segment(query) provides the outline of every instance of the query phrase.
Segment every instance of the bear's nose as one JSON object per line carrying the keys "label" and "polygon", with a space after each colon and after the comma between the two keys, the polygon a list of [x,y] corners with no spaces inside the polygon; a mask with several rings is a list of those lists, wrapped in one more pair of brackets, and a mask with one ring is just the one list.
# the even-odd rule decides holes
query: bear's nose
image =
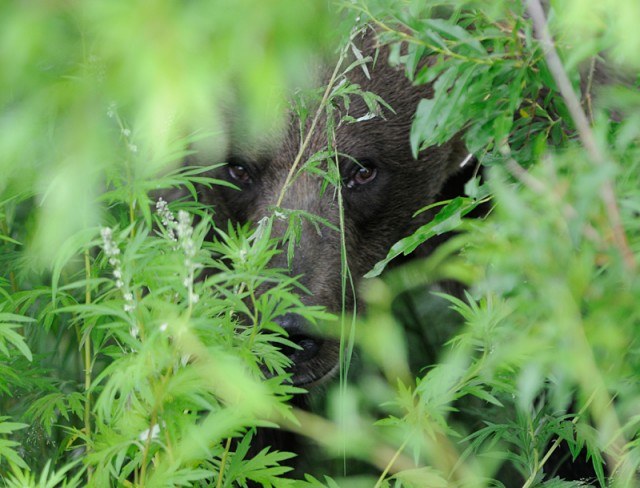
{"label": "bear's nose", "polygon": [[[281,346],[281,352],[289,358],[291,362],[287,369],[290,374],[289,382],[294,385],[306,388],[310,388],[332,377],[339,367],[340,349],[340,342],[323,336],[312,329],[312,325],[303,317],[296,314],[285,314],[273,320],[281,326],[288,335],[288,340],[293,344],[289,346]],[[269,373],[264,374],[269,377]]]}
{"label": "bear's nose", "polygon": [[301,332],[304,327],[305,329],[305,319],[299,315],[291,313],[286,314],[281,316],[274,319],[275,322],[286,331],[289,335],[294,334]]}
{"label": "bear's nose", "polygon": [[290,341],[299,348],[283,346],[282,351],[292,362],[294,367],[302,364],[315,358],[320,351],[323,341],[323,339],[311,333],[309,324],[302,316],[295,314],[289,313],[275,319],[274,321],[284,329],[287,334]]}

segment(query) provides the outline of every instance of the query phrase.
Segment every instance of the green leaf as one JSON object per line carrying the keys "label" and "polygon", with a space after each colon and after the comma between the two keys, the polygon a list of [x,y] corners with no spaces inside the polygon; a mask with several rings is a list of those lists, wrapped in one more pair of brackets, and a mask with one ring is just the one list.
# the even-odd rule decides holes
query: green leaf
{"label": "green leaf", "polygon": [[457,197],[446,204],[431,221],[423,225],[410,236],[402,239],[393,245],[385,258],[377,263],[372,270],[365,275],[366,279],[379,276],[389,263],[391,261],[401,255],[408,255],[430,238],[448,232],[457,228],[461,222],[461,218],[470,212],[479,205],[479,201],[472,200],[461,197]]}
{"label": "green leaf", "polygon": [[[21,443],[0,438],[0,461],[3,457],[12,464],[25,469],[27,466],[22,457],[18,454],[14,448],[19,447]],[[23,429],[30,426],[28,424],[12,422],[6,422],[6,420],[10,418],[5,416],[0,416],[0,434],[10,434],[18,430]]]}
{"label": "green leaf", "polygon": [[436,469],[429,467],[403,470],[393,475],[392,479],[401,481],[404,487],[423,488],[421,487],[440,488],[448,488],[450,483],[445,476]]}
{"label": "green leaf", "polygon": [[26,342],[24,337],[12,329],[18,329],[23,327],[25,323],[29,323],[34,322],[34,319],[10,313],[0,313],[0,352],[2,352],[8,357],[10,354],[6,346],[7,341],[15,347],[30,361],[33,359],[31,351]]}

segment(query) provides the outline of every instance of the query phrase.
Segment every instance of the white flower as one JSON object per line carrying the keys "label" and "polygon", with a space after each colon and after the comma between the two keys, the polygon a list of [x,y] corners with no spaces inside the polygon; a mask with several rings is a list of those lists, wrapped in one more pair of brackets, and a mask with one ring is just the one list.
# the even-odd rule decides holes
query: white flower
{"label": "white flower", "polygon": [[139,334],[139,329],[137,325],[131,326],[130,333],[133,338],[137,338]]}
{"label": "white flower", "polygon": [[108,242],[110,242],[112,238],[112,229],[108,227],[105,227],[101,229],[101,235],[103,239],[103,241]]}
{"label": "white flower", "polygon": [[114,257],[120,254],[120,250],[114,242],[113,239],[113,230],[107,227],[101,228],[101,235],[103,242],[103,249],[106,256],[110,258],[109,263],[115,267],[118,263],[117,259]]}
{"label": "white flower", "polygon": [[[124,291],[129,289],[129,282],[124,280],[120,260],[117,256],[120,254],[120,250],[113,240],[113,229],[105,227],[101,229],[101,234],[103,241],[103,250],[105,254],[109,258],[108,262],[113,268],[113,275],[115,279],[115,287],[123,292],[123,299],[125,300],[124,311],[127,313],[131,313],[136,309],[136,305],[133,294],[129,291]],[[137,336],[138,332],[137,328],[131,330],[131,334],[135,337]]]}
{"label": "white flower", "polygon": [[193,230],[191,226],[190,217],[188,213],[181,209],[178,213],[178,217],[177,234],[179,239],[187,240],[192,236]]}
{"label": "white flower", "polygon": [[117,108],[116,102],[115,101],[111,101],[107,109],[107,115],[109,118],[113,118],[115,116]]}
{"label": "white flower", "polygon": [[167,207],[167,203],[161,196],[156,202],[156,206],[155,204],[156,210],[160,213],[162,213]]}
{"label": "white flower", "polygon": [[176,227],[176,222],[175,218],[173,214],[170,210],[166,201],[161,197],[156,201],[156,210],[161,219],[162,224],[167,230],[169,238],[173,241],[177,240],[175,236],[174,227]]}
{"label": "white flower", "polygon": [[199,296],[193,292],[194,274],[195,270],[200,266],[191,259],[196,255],[197,250],[192,238],[193,232],[193,228],[191,224],[191,217],[189,213],[183,210],[178,211],[177,219],[169,208],[167,203],[163,198],[159,198],[156,202],[156,210],[164,227],[166,228],[168,237],[173,241],[177,241],[178,245],[173,249],[177,250],[181,249],[185,256],[184,265],[186,271],[182,283],[188,293],[188,299],[190,304],[194,304],[199,300]]}

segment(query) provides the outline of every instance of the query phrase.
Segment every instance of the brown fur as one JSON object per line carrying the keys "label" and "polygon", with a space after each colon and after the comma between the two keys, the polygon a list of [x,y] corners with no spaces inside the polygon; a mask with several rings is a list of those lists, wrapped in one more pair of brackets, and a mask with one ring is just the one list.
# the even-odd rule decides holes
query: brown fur
{"label": "brown fur", "polygon": [[[340,124],[336,131],[335,145],[338,151],[377,168],[377,177],[369,183],[352,189],[342,186],[341,191],[344,204],[345,234],[348,263],[353,276],[360,278],[385,256],[392,245],[432,217],[429,211],[412,218],[416,211],[436,200],[447,180],[458,168],[467,153],[459,140],[442,146],[429,148],[421,152],[417,160],[412,157],[409,138],[413,115],[420,100],[433,96],[432,86],[412,86],[402,71],[387,64],[388,50],[382,47],[375,64],[369,63],[370,80],[361,68],[357,67],[348,74],[349,81],[382,97],[395,111],[383,110],[383,116],[355,123]],[[238,223],[256,222],[270,213],[270,208],[275,205],[300,146],[299,123],[292,117],[283,137],[275,141],[270,137],[260,150],[244,148],[239,141],[232,142],[233,151],[229,156],[230,164],[242,165],[251,176],[251,182],[244,184],[233,179],[228,168],[221,168],[216,175],[241,187],[241,191],[220,187],[203,192],[202,202],[215,206],[215,222],[224,230],[228,219]],[[306,221],[290,269],[291,275],[303,275],[302,282],[312,293],[302,300],[313,305],[323,305],[331,312],[339,312],[342,306],[342,291],[340,233],[323,226],[318,231]],[[300,175],[288,189],[282,202],[282,208],[303,210],[322,217],[339,226],[339,208],[334,189],[330,188],[321,195],[322,177],[306,172]],[[338,345],[333,341],[316,338],[318,352],[294,356],[294,383],[308,386],[330,375],[337,363]],[[302,160],[327,147],[327,116],[322,116]],[[281,324],[295,338],[312,335],[295,315],[282,318]],[[356,96],[351,99],[348,115],[358,119],[369,111],[361,98]],[[355,166],[348,158],[341,158],[340,167],[343,178],[348,179]],[[372,38],[364,39],[364,55],[376,56]],[[286,253],[282,253],[271,265],[287,268]],[[353,296],[346,289],[348,309],[353,306]],[[275,224],[276,233],[284,233],[285,223]]]}

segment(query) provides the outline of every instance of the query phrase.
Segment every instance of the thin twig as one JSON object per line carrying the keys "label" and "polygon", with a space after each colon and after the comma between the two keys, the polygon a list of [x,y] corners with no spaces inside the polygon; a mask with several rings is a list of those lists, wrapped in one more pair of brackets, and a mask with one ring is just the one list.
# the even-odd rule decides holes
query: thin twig
{"label": "thin twig", "polygon": [[[537,473],[541,471],[546,463],[550,458],[553,453],[559,447],[563,440],[562,437],[558,437],[551,446],[543,457],[536,466],[534,470],[524,484],[522,488],[528,488],[532,485],[536,478]],[[580,415],[576,415],[572,420],[571,424],[572,423],[574,427],[580,419]],[[587,402],[587,406],[593,399],[594,394],[593,393],[591,399]]]}
{"label": "thin twig", "polygon": [[318,122],[333,89],[341,67],[347,52],[347,48],[353,39],[353,35],[349,43],[342,51],[337,62],[334,70],[327,85],[320,103],[312,121],[311,125],[296,156],[283,185],[275,206],[280,208],[286,192],[300,163],[309,144]]}
{"label": "thin twig", "polygon": [[588,116],[591,123],[593,124],[594,120],[593,113],[592,100],[592,96],[591,92],[593,87],[593,82],[595,74],[597,61],[595,57],[593,57],[590,64],[589,72],[585,89],[585,96],[586,108],[588,112]]}
{"label": "thin twig", "polygon": [[[539,0],[527,0],[527,9],[533,22],[537,36],[544,49],[544,55],[551,73],[566,104],[570,114],[574,122],[581,142],[585,148],[593,164],[599,167],[605,166],[607,159],[596,143],[592,128],[563,66],[548,28],[544,11]],[[608,178],[602,185],[600,195],[605,206],[615,243],[619,249],[627,266],[631,271],[635,271],[636,267],[635,258],[630,248],[623,228],[612,181]]]}
{"label": "thin twig", "polygon": [[400,447],[396,451],[395,455],[388,461],[387,465],[379,477],[374,487],[375,488],[380,488],[382,485],[389,472],[398,458],[404,450],[409,440],[409,437],[407,437]]}

